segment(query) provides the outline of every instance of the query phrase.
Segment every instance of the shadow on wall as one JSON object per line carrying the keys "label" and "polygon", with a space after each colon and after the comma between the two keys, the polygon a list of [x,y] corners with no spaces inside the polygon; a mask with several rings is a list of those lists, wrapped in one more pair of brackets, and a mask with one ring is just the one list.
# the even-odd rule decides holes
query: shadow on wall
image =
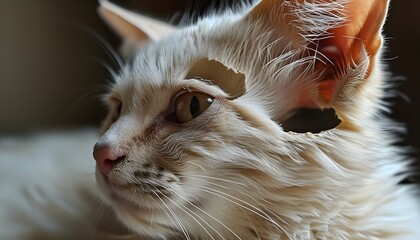
{"label": "shadow on wall", "polygon": [[[59,1],[49,0],[39,1],[35,4],[30,1],[1,0],[0,8],[0,133],[12,133],[54,128],[87,126],[99,124],[104,115],[105,110],[99,99],[110,79],[106,69],[98,60],[115,69],[116,65],[101,47],[99,42],[91,37],[81,26],[92,29],[109,41],[113,47],[118,46],[119,40],[101,21],[96,13],[98,0],[80,1]],[[400,82],[398,90],[409,98],[410,102],[405,101],[402,96],[395,98],[392,117],[407,124],[409,130],[404,142],[420,150],[420,101],[418,73],[420,51],[417,42],[420,37],[420,16],[418,12],[420,1],[393,1],[385,31],[388,38],[388,52],[386,56],[392,72],[397,76],[404,76],[407,81]],[[194,1],[190,0],[167,1],[161,0],[146,0],[142,1],[128,0],[114,0],[114,2],[136,9],[153,16],[168,20],[178,13],[178,18],[186,8],[191,12],[203,13],[207,5],[220,6],[217,2],[209,0]],[[412,154],[419,159],[419,153]]]}

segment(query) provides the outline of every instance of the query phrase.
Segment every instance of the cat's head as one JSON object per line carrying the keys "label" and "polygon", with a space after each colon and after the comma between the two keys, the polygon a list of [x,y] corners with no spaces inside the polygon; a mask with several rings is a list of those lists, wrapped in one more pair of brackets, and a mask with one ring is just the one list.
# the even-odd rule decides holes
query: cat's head
{"label": "cat's head", "polygon": [[[206,18],[189,27],[176,28],[118,7],[106,1],[102,1],[101,14],[125,38],[132,60],[121,71],[106,98],[111,110],[104,124],[104,134],[95,147],[94,155],[97,162],[97,180],[107,199],[123,222],[133,230],[144,235],[159,237],[181,234],[194,237],[219,236],[268,236],[273,233],[284,236],[317,218],[344,198],[343,191],[350,191],[363,173],[369,170],[369,162],[364,162],[364,145],[358,142],[356,136],[363,128],[363,123],[379,110],[383,87],[378,62],[382,38],[380,34],[388,3],[384,0],[315,0],[311,1],[289,0],[264,0],[256,4],[236,11]],[[316,134],[294,131],[296,124],[301,129],[300,123],[293,122],[296,111],[303,108],[312,109],[333,108],[341,121],[334,121],[334,129]],[[305,123],[310,125],[323,118],[313,118],[311,114]]]}

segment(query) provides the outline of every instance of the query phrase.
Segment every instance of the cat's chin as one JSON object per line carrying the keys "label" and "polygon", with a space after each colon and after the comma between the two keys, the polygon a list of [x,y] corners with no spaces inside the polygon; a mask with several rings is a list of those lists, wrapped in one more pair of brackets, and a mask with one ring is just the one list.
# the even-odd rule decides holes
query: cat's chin
{"label": "cat's chin", "polygon": [[146,195],[143,197],[141,202],[137,201],[133,197],[132,191],[128,191],[132,193],[131,195],[127,193],[127,191],[114,186],[104,177],[100,174],[97,173],[96,176],[97,183],[105,201],[113,207],[118,209],[118,211],[121,211],[125,214],[134,215],[132,214],[145,216],[154,214],[155,215],[161,212],[161,208],[158,207],[150,196]]}
{"label": "cat's chin", "polygon": [[119,209],[117,210],[127,213],[127,214],[140,213],[144,214],[145,213],[150,213],[155,212],[160,210],[149,206],[147,206],[138,204],[133,201],[122,196],[115,192],[112,192],[108,194],[114,208],[115,207]]}
{"label": "cat's chin", "polygon": [[[179,233],[175,231],[167,221],[167,214],[156,204],[148,203],[148,201],[139,202],[129,197],[125,193],[121,192],[114,188],[109,186],[109,184],[104,177],[100,176],[98,183],[99,187],[103,194],[106,202],[114,209],[118,218],[123,224],[134,232],[142,236],[142,239],[165,239],[169,236],[177,236]],[[150,223],[152,219],[153,224]]]}

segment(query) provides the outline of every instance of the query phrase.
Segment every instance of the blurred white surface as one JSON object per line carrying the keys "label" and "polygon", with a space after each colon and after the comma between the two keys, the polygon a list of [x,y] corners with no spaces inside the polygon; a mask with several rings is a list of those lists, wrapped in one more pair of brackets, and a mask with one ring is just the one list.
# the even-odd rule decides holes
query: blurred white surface
{"label": "blurred white surface", "polygon": [[92,155],[92,149],[98,137],[97,131],[93,129],[84,130],[44,133],[18,137],[0,137],[0,239],[4,240],[11,239],[27,240],[42,239],[108,239],[109,234],[101,235],[102,229],[115,229],[117,224],[112,227],[102,225],[102,220],[108,218],[102,217],[107,213],[107,208],[98,197],[94,178],[95,164]]}

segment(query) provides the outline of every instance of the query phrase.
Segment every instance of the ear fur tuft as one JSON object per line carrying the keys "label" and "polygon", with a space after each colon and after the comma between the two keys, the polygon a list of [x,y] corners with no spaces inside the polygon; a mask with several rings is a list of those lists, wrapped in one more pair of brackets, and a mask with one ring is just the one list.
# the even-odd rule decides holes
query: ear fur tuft
{"label": "ear fur tuft", "polygon": [[[307,107],[312,107],[316,105],[324,107],[331,107],[337,99],[344,98],[339,95],[348,90],[347,87],[355,85],[361,82],[348,76],[357,76],[358,80],[368,79],[375,63],[375,59],[382,44],[381,32],[387,12],[389,0],[263,0],[253,8],[248,15],[251,19],[261,21],[276,34],[283,32],[283,35],[291,37],[290,41],[297,47],[308,49],[310,55],[314,55],[316,60],[315,71],[322,73],[320,78],[316,80],[318,91],[304,90],[313,94],[304,97],[305,103],[311,103]],[[356,74],[355,70],[364,71]],[[345,81],[354,81],[350,83]]]}

